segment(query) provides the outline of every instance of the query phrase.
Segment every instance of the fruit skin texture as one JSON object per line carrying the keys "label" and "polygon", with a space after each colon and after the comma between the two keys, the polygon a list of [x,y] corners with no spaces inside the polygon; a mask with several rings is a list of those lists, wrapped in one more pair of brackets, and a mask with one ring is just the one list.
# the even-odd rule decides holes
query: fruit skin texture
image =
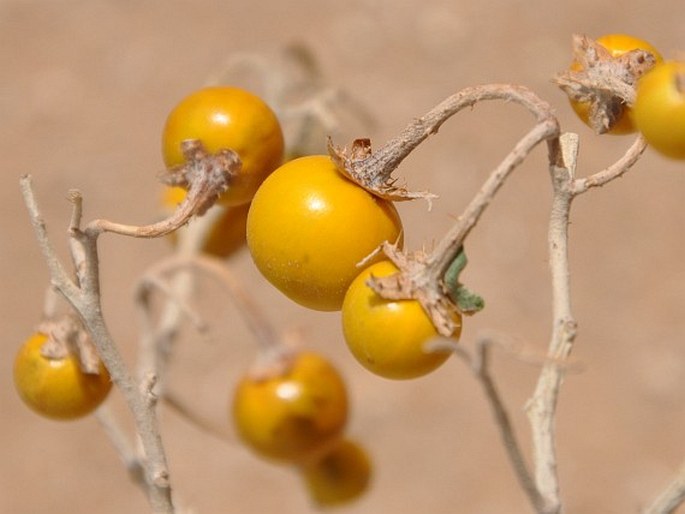
{"label": "fruit skin texture", "polygon": [[72,354],[60,359],[52,359],[41,355],[41,349],[48,339],[44,333],[34,333],[21,347],[16,357],[14,365],[14,380],[17,391],[26,405],[39,414],[57,420],[68,420],[82,417],[92,412],[105,400],[111,388],[110,376],[101,362],[98,375],[81,372],[77,356]]}
{"label": "fruit skin texture", "polygon": [[249,202],[265,177],[279,166],[283,159],[284,141],[280,123],[271,109],[258,97],[239,88],[219,86],[203,88],[192,93],[179,102],[169,114],[163,130],[162,149],[165,164],[169,168],[183,164],[185,160],[180,146],[182,141],[197,138],[211,155],[221,149],[233,149],[242,161],[241,171],[232,181],[230,187],[218,200],[225,205],[239,205]]}
{"label": "fruit skin texture", "polygon": [[356,266],[386,240],[392,243],[400,241],[402,229],[399,215],[391,202],[376,197],[343,176],[328,155],[302,157],[284,164],[266,179],[255,196],[248,214],[247,227],[247,243],[256,266],[273,285],[294,301],[312,309],[325,311],[340,310],[347,287],[363,267]]}
{"label": "fruit skin texture", "polygon": [[[223,207],[224,211],[218,218],[207,234],[207,238],[200,249],[203,253],[220,258],[226,258],[240,250],[245,244],[245,235],[247,215],[249,208],[249,204]],[[164,191],[162,201],[164,208],[168,211],[175,209],[183,200],[188,192],[181,187],[167,187]],[[183,227],[169,234],[169,239],[173,245],[177,245],[178,234],[187,229]]]}
{"label": "fruit skin texture", "polygon": [[[449,356],[450,352],[426,352],[423,347],[427,341],[439,334],[417,300],[388,300],[381,297],[365,283],[372,276],[381,277],[390,275],[398,271],[394,264],[386,260],[375,264],[363,271],[352,283],[345,297],[342,309],[342,321],[344,337],[351,352],[362,365],[374,373],[383,377],[393,379],[409,379],[422,376],[434,370],[444,363]],[[458,340],[461,330],[461,316],[455,311],[454,316],[460,328],[452,337]]]}
{"label": "fruit skin texture", "polygon": [[[595,41],[608,50],[613,58],[618,57],[630,51],[638,49],[650,52],[655,58],[657,63],[661,62],[663,59],[659,51],[647,41],[625,34],[609,34],[597,38]],[[624,135],[633,133],[637,130],[631,118],[632,114],[631,109],[626,109],[623,114],[612,128],[606,133],[614,135]],[[580,119],[587,125],[590,126],[589,118],[590,102],[579,102],[571,100],[571,106]],[[575,60],[569,68],[573,71],[582,71],[582,66]]]}
{"label": "fruit skin texture", "polygon": [[362,495],[367,489],[371,478],[372,468],[370,460],[364,449],[354,442],[349,440],[342,440],[333,450],[312,464],[303,468],[301,472],[313,501],[320,507],[329,507],[348,503]]}
{"label": "fruit skin texture", "polygon": [[639,79],[636,99],[633,109],[633,118],[638,128],[642,133],[649,144],[665,156],[677,159],[685,159],[685,62],[669,61],[657,65]]}
{"label": "fruit skin texture", "polygon": [[253,450],[261,456],[278,461],[299,464],[311,462],[328,451],[338,442],[347,420],[348,402],[344,381],[333,366],[319,355],[311,352],[303,352],[296,355],[288,367],[266,378],[247,376],[240,381],[234,393],[232,415],[239,437]]}

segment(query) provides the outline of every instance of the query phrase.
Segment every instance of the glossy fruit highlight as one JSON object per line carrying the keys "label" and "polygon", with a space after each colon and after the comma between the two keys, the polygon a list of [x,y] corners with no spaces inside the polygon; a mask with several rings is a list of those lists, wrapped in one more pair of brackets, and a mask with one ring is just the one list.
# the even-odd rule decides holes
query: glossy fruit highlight
{"label": "glossy fruit highlight", "polygon": [[298,464],[312,462],[332,448],[339,440],[347,420],[348,402],[344,381],[333,366],[325,359],[311,351],[295,354],[285,367],[266,377],[254,377],[249,374],[240,381],[233,398],[232,415],[239,436],[244,443],[261,456],[279,461]]}
{"label": "glossy fruit highlight", "polygon": [[249,202],[266,176],[279,166],[283,159],[284,143],[281,127],[273,111],[256,95],[235,87],[218,86],[204,88],[190,94],[174,107],[167,119],[163,130],[162,151],[165,164],[169,168],[183,164],[185,160],[181,148],[181,142],[190,139],[199,139],[210,154],[222,149],[231,149],[237,153],[242,163],[241,171],[232,181],[230,187],[218,200],[225,205],[239,205]]}
{"label": "glossy fruit highlight", "polygon": [[[311,309],[327,311],[340,309],[347,288],[363,267],[357,266],[385,241],[393,243],[400,240],[402,232],[401,220],[393,204],[371,194],[339,173],[330,157],[322,155],[299,158],[282,165],[265,180],[255,196],[248,214],[247,227],[247,243],[256,266],[271,283],[292,300]],[[377,258],[364,264],[375,262]]]}
{"label": "glossy fruit highlight", "polygon": [[34,411],[46,417],[61,420],[75,419],[87,415],[97,408],[106,398],[111,388],[110,376],[101,362],[98,374],[87,374],[81,370],[77,356],[72,354],[63,358],[55,359],[44,356],[40,351],[49,338],[44,333],[34,333],[21,347],[15,359],[14,368],[14,382],[21,399]]}
{"label": "glossy fruit highlight", "polygon": [[633,109],[633,117],[636,125],[651,146],[664,155],[676,159],[685,159],[685,62],[668,61],[657,65],[639,79],[636,100]]}

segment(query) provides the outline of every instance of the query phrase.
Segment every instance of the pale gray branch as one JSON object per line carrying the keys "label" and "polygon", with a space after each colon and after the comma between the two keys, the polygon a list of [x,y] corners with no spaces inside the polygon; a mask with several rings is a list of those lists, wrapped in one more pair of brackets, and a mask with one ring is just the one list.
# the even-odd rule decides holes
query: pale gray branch
{"label": "pale gray branch", "polygon": [[509,415],[489,369],[490,346],[491,342],[484,338],[476,343],[476,357],[473,362],[472,367],[482,386],[491,407],[506,450],[520,484],[534,508],[538,512],[544,512],[545,504],[543,499],[525,461],[512,424]]}
{"label": "pale gray branch", "polygon": [[647,147],[647,143],[642,135],[638,135],[634,142],[625,154],[618,160],[610,166],[605,169],[590,176],[582,178],[576,180],[573,187],[573,194],[576,195],[583,193],[594,187],[600,187],[621,176],[627,172],[639,159]]}
{"label": "pale gray branch", "polygon": [[100,358],[106,366],[113,381],[122,393],[134,418],[136,428],[145,452],[144,468],[149,500],[155,514],[174,514],[174,509],[171,499],[171,492],[168,482],[160,477],[168,477],[167,465],[154,411],[147,403],[143,395],[134,382],[104,321],[99,293],[99,265],[96,240],[98,232],[89,235],[80,231],[76,225],[80,216],[78,204],[75,209],[70,226],[71,248],[77,247],[75,261],[83,265],[79,272],[82,288],[73,283],[61,264],[50,244],[45,226],[33,194],[30,178],[26,176],[21,179],[21,187],[37,239],[47,261],[54,287],[61,292],[78,313],[89,332],[96,347]]}
{"label": "pale gray branch", "polygon": [[685,464],[666,488],[654,501],[648,508],[643,511],[643,514],[672,514],[685,500]]}

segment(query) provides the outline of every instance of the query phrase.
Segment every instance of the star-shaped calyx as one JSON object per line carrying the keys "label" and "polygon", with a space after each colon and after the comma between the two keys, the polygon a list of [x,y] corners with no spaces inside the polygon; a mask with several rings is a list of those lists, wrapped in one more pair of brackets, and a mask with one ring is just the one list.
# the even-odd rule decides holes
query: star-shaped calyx
{"label": "star-shaped calyx", "polygon": [[657,57],[648,51],[637,49],[616,55],[596,41],[586,36],[574,35],[573,40],[574,61],[568,70],[557,75],[553,81],[569,96],[570,101],[588,104],[588,123],[597,134],[607,133],[617,125],[629,107],[634,103],[637,80],[656,63]]}

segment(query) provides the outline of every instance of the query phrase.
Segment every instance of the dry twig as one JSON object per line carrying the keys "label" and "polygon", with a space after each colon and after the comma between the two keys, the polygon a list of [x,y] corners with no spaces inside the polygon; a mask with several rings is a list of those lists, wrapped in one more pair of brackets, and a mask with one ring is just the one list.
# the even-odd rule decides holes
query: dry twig
{"label": "dry twig", "polygon": [[75,276],[74,280],[60,262],[49,240],[46,227],[38,207],[29,175],[21,178],[21,189],[37,239],[49,267],[52,287],[59,291],[78,314],[90,334],[100,357],[107,368],[114,383],[121,391],[133,417],[144,455],[140,460],[144,473],[147,494],[154,514],[172,514],[176,511],[172,502],[168,468],[155,411],[156,396],[152,391],[157,377],[152,372],[142,377],[139,385],[131,376],[108,329],[102,312],[97,241],[102,232],[111,232],[134,237],[159,237],[181,227],[194,215],[205,211],[226,188],[231,175],[240,164],[235,154],[228,152],[205,159],[197,145],[190,145],[195,153],[184,175],[190,186],[186,199],[170,217],[152,225],[140,226],[125,225],[104,220],[95,220],[81,230],[82,200],[79,191],[71,191],[69,197],[73,205],[69,229],[69,241]]}

